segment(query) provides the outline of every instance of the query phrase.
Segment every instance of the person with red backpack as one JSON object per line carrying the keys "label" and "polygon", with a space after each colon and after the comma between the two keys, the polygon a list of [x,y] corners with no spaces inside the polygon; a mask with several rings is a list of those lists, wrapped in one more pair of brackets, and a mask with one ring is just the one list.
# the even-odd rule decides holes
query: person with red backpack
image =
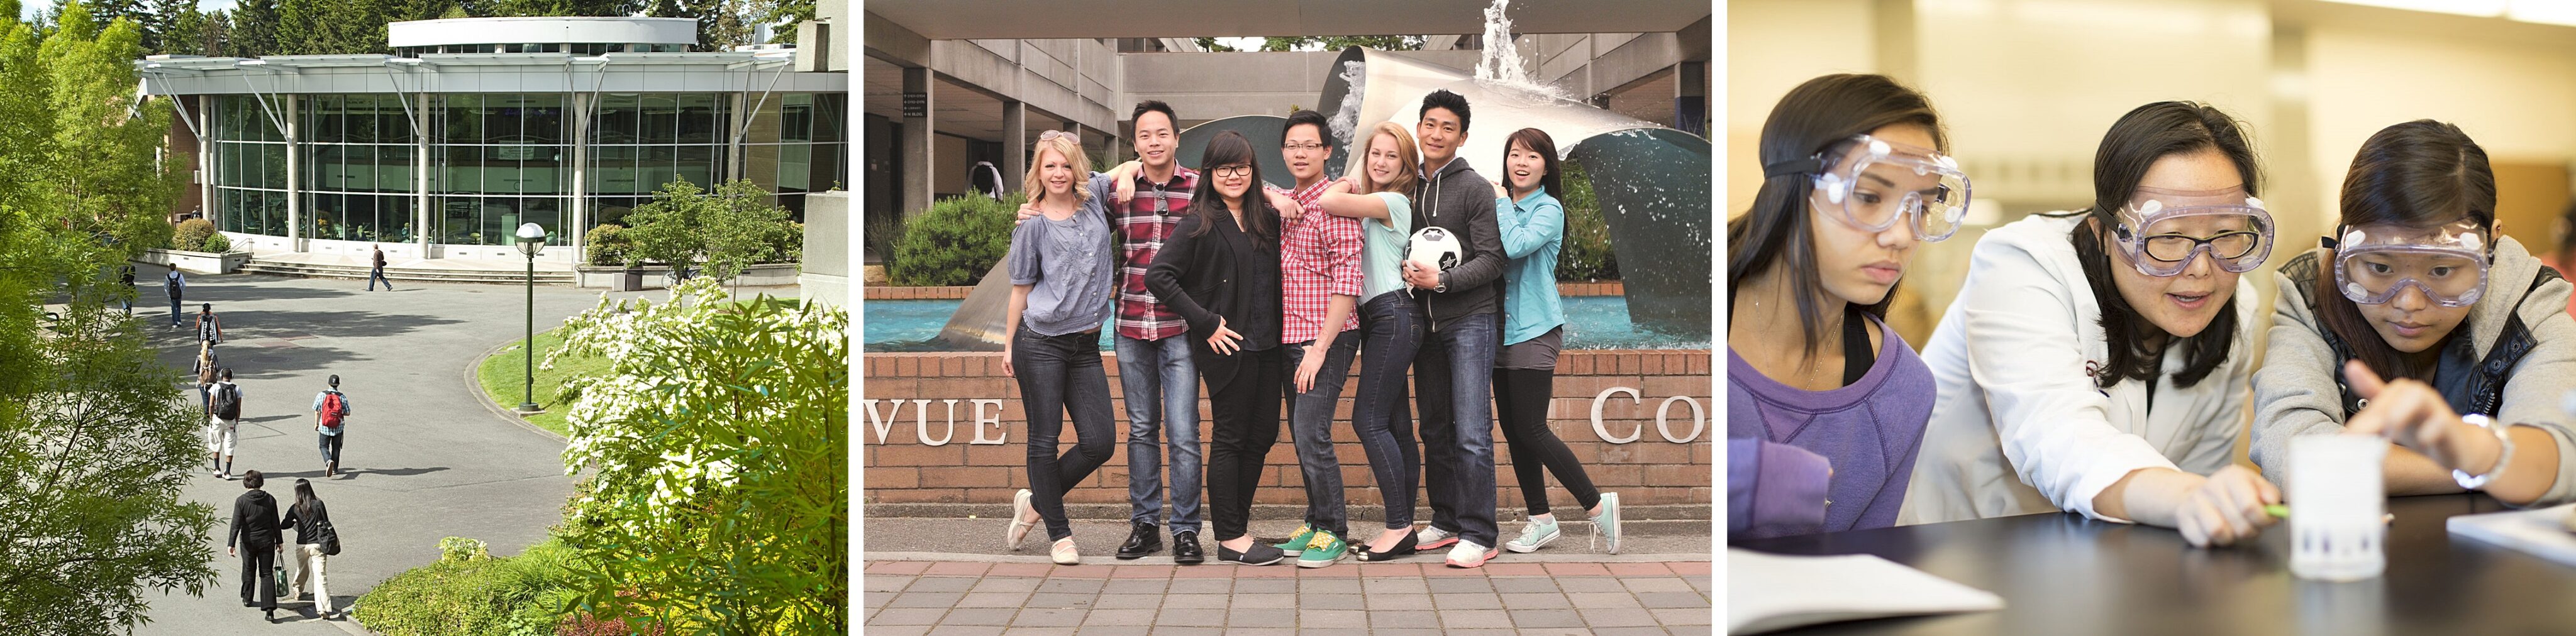
{"label": "person with red backpack", "polygon": [[318,445],[322,459],[325,463],[325,477],[335,477],[345,433],[345,418],[352,412],[348,398],[338,390],[341,378],[335,374],[328,377],[329,388],[317,394],[313,403],[312,410],[315,416],[316,430],[319,434]]}
{"label": "person with red backpack", "polygon": [[234,374],[230,368],[221,368],[220,379],[209,389],[210,401],[208,409],[211,416],[207,433],[208,448],[215,458],[217,466],[214,475],[220,479],[229,479],[233,453],[238,440],[238,427],[241,416],[242,396],[240,387],[233,382]]}

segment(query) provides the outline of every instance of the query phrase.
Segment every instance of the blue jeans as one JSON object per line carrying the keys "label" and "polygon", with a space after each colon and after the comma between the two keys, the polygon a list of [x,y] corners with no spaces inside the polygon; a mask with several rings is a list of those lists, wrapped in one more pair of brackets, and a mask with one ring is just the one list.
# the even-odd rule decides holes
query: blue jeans
{"label": "blue jeans", "polygon": [[335,466],[338,462],[346,433],[345,424],[341,431],[335,434],[317,434],[318,440],[318,447],[322,460]]}
{"label": "blue jeans", "polygon": [[178,298],[172,298],[169,300],[170,312],[170,325],[176,327],[184,325],[180,308],[183,302]]}
{"label": "blue jeans", "polygon": [[[1202,463],[1197,375],[1187,334],[1156,340],[1142,340],[1121,335],[1115,338],[1123,398],[1130,422],[1127,439],[1132,523],[1164,523],[1171,532],[1197,531],[1201,528]],[[1171,511],[1167,520],[1161,518],[1162,498],[1161,458],[1168,452],[1171,471]]]}
{"label": "blue jeans", "polygon": [[1325,354],[1311,390],[1300,392],[1295,387],[1296,372],[1307,355],[1306,347],[1314,341],[1283,345],[1285,351],[1282,375],[1289,410],[1287,417],[1308,500],[1304,520],[1312,528],[1347,538],[1348,530],[1343,476],[1332,438],[1333,418],[1353,359],[1357,355],[1361,339],[1358,330],[1340,332]]}
{"label": "blue jeans", "polygon": [[1415,438],[1414,423],[1407,395],[1410,368],[1425,335],[1418,302],[1402,289],[1381,294],[1360,306],[1361,334],[1365,340],[1361,350],[1360,381],[1356,388],[1352,424],[1375,478],[1385,507],[1385,527],[1411,530],[1422,460]]}
{"label": "blue jeans", "polygon": [[1465,315],[1429,333],[1415,360],[1416,385],[1420,393],[1421,435],[1428,461],[1426,479],[1435,528],[1460,534],[1462,539],[1489,548],[1496,547],[1496,476],[1490,394],[1494,359],[1499,348],[1498,313],[1482,313]]}
{"label": "blue jeans", "polygon": [[368,291],[373,291],[377,281],[383,281],[385,288],[389,291],[393,289],[390,280],[385,276],[384,271],[381,267],[371,268],[371,272],[368,282]]}
{"label": "blue jeans", "polygon": [[[1072,536],[1061,497],[1113,456],[1114,417],[1106,377],[1098,351],[1098,331],[1044,337],[1023,325],[1015,334],[1012,353],[1013,373],[1020,391],[1029,430],[1026,465],[1034,503],[1053,541]],[[1077,439],[1073,448],[1058,455],[1059,439],[1069,411]]]}

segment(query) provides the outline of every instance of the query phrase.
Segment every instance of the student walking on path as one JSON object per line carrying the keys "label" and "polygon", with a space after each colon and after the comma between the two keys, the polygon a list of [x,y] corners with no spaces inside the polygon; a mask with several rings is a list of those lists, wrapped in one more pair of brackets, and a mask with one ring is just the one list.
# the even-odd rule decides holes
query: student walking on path
{"label": "student walking on path", "polygon": [[377,281],[382,281],[386,291],[392,291],[393,287],[384,272],[387,262],[386,258],[380,246],[373,246],[371,274],[368,280],[368,291],[374,291]]}
{"label": "student walking on path", "polygon": [[317,618],[327,618],[336,611],[334,599],[330,596],[327,585],[327,558],[339,552],[339,540],[323,501],[317,497],[309,480],[298,478],[294,487],[296,500],[279,522],[280,527],[293,527],[298,535],[291,554],[294,571],[289,599],[299,598],[309,590],[313,595],[313,606]]}
{"label": "student walking on path", "polygon": [[264,477],[257,471],[247,471],[242,482],[247,491],[236,499],[227,537],[227,556],[239,556],[241,568],[241,596],[244,607],[260,607],[270,622],[274,622],[277,596],[276,579],[271,571],[278,568],[276,558],[282,538],[279,510],[273,497],[261,489]]}
{"label": "student walking on path", "polygon": [[316,394],[311,410],[314,414],[320,454],[325,466],[325,477],[335,477],[345,434],[345,419],[352,411],[347,397],[339,391],[340,377],[334,374],[328,377],[329,388]]}
{"label": "student walking on path", "polygon": [[169,301],[169,328],[177,328],[183,325],[183,315],[180,310],[182,304],[186,282],[184,275],[174,267],[167,272],[163,281],[164,292]]}
{"label": "student walking on path", "polygon": [[195,327],[198,333],[198,339],[206,345],[219,344],[224,340],[219,318],[212,312],[210,303],[201,303],[201,312],[197,315]]}
{"label": "student walking on path", "polygon": [[208,448],[216,464],[215,477],[229,479],[233,453],[237,443],[242,394],[239,386],[233,383],[233,371],[227,368],[220,371],[220,381],[211,386],[208,410],[211,417],[207,433]]}

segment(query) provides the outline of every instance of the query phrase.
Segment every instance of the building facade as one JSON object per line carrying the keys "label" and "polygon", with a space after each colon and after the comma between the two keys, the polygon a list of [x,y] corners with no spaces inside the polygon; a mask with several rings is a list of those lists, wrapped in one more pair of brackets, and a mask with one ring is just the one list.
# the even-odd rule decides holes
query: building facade
{"label": "building facade", "polygon": [[847,73],[795,71],[797,51],[683,52],[695,39],[694,20],[662,18],[477,18],[392,23],[388,41],[399,55],[320,55],[223,58],[160,56],[138,62],[146,94],[174,99],[180,120],[173,149],[194,150],[193,200],[182,203],[255,252],[364,253],[377,244],[396,255],[420,258],[522,258],[510,244],[514,227],[535,222],[552,234],[544,260],[576,262],[588,230],[620,219],[676,178],[705,187],[722,180],[751,179],[801,221],[807,193],[849,188]]}

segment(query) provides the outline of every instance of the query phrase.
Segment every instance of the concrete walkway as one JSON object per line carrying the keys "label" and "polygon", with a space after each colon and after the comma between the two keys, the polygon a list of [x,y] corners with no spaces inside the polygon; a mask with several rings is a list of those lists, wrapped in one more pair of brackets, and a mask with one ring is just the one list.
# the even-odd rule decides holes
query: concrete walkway
{"label": "concrete walkway", "polygon": [[[560,462],[563,441],[489,408],[471,369],[484,354],[521,336],[528,309],[523,288],[503,285],[410,284],[395,292],[367,292],[362,280],[191,275],[184,310],[192,316],[199,302],[212,302],[229,338],[217,347],[221,365],[232,367],[244,392],[244,419],[233,471],[261,470],[271,494],[291,504],[295,477],[312,479],[344,541],[344,553],[328,563],[329,589],[341,609],[387,577],[435,561],[442,537],[461,536],[486,540],[495,555],[513,555],[547,536],[574,484]],[[360,631],[344,620],[311,620],[310,601],[281,601],[281,625],[265,624],[259,610],[239,606],[239,560],[224,555],[225,525],[207,537],[220,579],[200,597],[146,592],[153,619],[138,634],[336,634]],[[339,478],[324,481],[309,408],[330,374],[340,374],[352,407]],[[137,274],[145,304],[135,311],[178,383],[194,358],[193,330],[167,328],[166,304],[156,284],[163,272],[148,267]],[[539,286],[534,311],[540,331],[596,304],[598,292]],[[203,463],[185,498],[214,506],[226,522],[242,482],[216,479]],[[665,291],[645,291],[615,296],[668,297]]]}
{"label": "concrete walkway", "polygon": [[[1201,541],[1211,560],[1201,565],[1176,565],[1166,550],[1145,558],[1117,561],[1112,554],[1129,529],[1123,522],[1074,522],[1083,564],[1059,567],[1047,561],[1044,530],[1035,531],[1018,552],[1001,548],[1006,519],[878,518],[864,524],[863,616],[866,634],[1293,634],[1707,634],[1712,632],[1711,538],[1705,524],[1664,523],[1651,533],[1632,533],[1616,556],[1587,545],[1588,529],[1566,528],[1566,535],[1533,554],[1504,553],[1479,569],[1449,568],[1438,550],[1381,563],[1344,562],[1323,568],[1300,568],[1288,563],[1253,568],[1216,562],[1214,543]],[[1268,543],[1280,542],[1300,524],[1293,520],[1253,520],[1250,533]],[[1515,520],[1502,527],[1506,537],[1515,536],[1521,525]]]}

